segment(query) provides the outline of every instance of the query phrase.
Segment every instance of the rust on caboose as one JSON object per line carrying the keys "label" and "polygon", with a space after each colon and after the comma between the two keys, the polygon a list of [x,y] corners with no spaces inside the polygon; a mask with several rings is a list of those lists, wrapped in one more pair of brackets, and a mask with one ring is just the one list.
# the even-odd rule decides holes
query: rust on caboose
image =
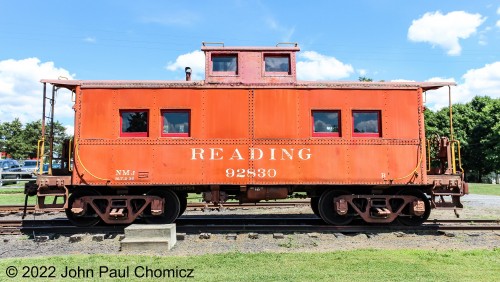
{"label": "rust on caboose", "polygon": [[[286,198],[296,193],[304,193],[310,198],[313,211],[327,222],[333,224],[347,224],[357,215],[367,222],[391,222],[396,219],[405,224],[419,224],[427,219],[431,208],[461,208],[460,198],[467,190],[462,171],[456,169],[455,145],[459,153],[459,144],[453,137],[435,142],[426,142],[422,92],[455,84],[448,82],[386,82],[298,81],[296,77],[296,54],[300,49],[295,43],[273,47],[226,47],[222,44],[205,44],[201,47],[205,54],[205,79],[200,81],[189,80],[190,67],[186,66],[186,81],[136,81],[42,80],[44,87],[44,110],[43,135],[39,145],[39,159],[52,167],[48,175],[39,175],[35,186],[31,183],[30,194],[37,194],[42,203],[39,208],[49,208],[44,203],[45,197],[50,194],[63,198],[63,203],[52,203],[50,207],[65,208],[68,216],[75,224],[88,225],[97,221],[129,223],[140,215],[150,222],[171,222],[185,210],[187,193],[201,193],[207,202],[221,204],[230,199],[248,202]],[[54,152],[52,131],[44,127],[53,122],[55,93],[62,88],[69,89],[74,100],[75,120],[74,139],[65,141],[62,152]],[[429,155],[431,144],[438,144],[436,158]],[[46,85],[52,85],[52,92],[47,94]],[[53,167],[54,162],[61,164],[59,168]]]}

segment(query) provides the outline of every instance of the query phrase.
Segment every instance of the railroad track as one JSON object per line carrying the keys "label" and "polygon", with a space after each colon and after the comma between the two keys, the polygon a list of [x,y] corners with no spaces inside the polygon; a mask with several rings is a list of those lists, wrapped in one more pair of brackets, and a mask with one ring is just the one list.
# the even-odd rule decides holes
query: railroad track
{"label": "railroad track", "polygon": [[[220,209],[257,208],[268,208],[291,207],[295,207],[309,205],[310,201],[296,200],[294,201],[285,201],[249,203],[240,204],[236,202],[229,202],[222,205],[210,205],[203,203],[188,203],[187,208],[189,210],[211,210],[215,209],[222,210]],[[0,207],[0,214],[9,214],[23,212],[24,208],[24,205],[4,205]],[[35,212],[35,206],[30,204],[27,208],[27,212],[31,213]],[[63,210],[58,211],[63,213]],[[51,212],[56,212],[54,211],[48,211]]]}
{"label": "railroad track", "polygon": [[[250,218],[243,216],[184,216],[176,220],[177,233],[200,233],[205,232],[222,233],[262,232],[267,233],[282,232],[286,233],[297,232],[325,232],[348,233],[385,233],[390,232],[455,231],[489,231],[500,230],[500,220],[484,220],[480,219],[460,220],[431,220],[420,226],[415,227],[392,224],[384,225],[377,225],[359,224],[344,226],[325,225],[321,219],[313,217],[260,217]],[[126,225],[98,226],[84,228],[74,227],[67,219],[54,219],[52,220],[24,220],[0,221],[0,234],[75,234],[82,233],[105,234],[121,234]]]}

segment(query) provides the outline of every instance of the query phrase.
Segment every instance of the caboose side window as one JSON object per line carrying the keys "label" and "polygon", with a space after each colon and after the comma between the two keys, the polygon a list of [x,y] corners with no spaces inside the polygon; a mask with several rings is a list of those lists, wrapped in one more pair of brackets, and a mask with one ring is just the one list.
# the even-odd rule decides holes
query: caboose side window
{"label": "caboose side window", "polygon": [[288,55],[264,55],[265,72],[283,73],[287,73],[290,74],[290,56]]}
{"label": "caboose side window", "polygon": [[120,110],[120,123],[121,127],[120,136],[123,137],[148,137],[148,111],[142,110]]}
{"label": "caboose side window", "polygon": [[212,72],[225,72],[237,74],[237,55],[234,55],[230,54],[228,55],[212,55]]}
{"label": "caboose side window", "polygon": [[162,110],[162,137],[190,137],[190,110]]}
{"label": "caboose side window", "polygon": [[317,137],[340,137],[340,111],[332,110],[312,110],[312,127],[313,129],[312,136]]}
{"label": "caboose side window", "polygon": [[364,110],[362,111],[353,111],[353,137],[381,137],[381,115],[380,111]]}

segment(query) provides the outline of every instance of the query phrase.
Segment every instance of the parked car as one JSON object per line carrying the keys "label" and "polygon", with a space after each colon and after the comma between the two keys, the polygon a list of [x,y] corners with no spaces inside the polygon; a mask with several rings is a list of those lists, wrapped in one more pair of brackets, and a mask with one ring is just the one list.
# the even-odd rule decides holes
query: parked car
{"label": "parked car", "polygon": [[[4,160],[0,160],[0,186],[3,186],[4,184],[11,183],[17,183],[18,180],[22,178],[23,172],[22,174],[21,168],[19,164],[16,160],[10,159],[2,159]],[[11,181],[6,181],[8,179]]]}
{"label": "parked car", "polygon": [[22,174],[22,178],[35,178],[38,168],[38,161],[36,160],[25,160],[21,170],[26,173],[23,176]]}

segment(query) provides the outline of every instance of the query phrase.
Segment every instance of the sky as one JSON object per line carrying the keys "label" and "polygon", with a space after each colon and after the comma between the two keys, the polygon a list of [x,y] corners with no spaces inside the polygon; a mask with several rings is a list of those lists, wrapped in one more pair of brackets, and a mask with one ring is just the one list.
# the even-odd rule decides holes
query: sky
{"label": "sky", "polygon": [[[202,42],[224,42],[226,46],[274,46],[279,42],[297,42],[302,51],[298,53],[297,74],[299,80],[356,80],[362,76],[378,81],[453,81],[458,85],[452,88],[453,102],[466,103],[477,95],[500,98],[500,1],[486,0],[398,1],[394,0],[364,1],[272,1],[256,0],[198,1],[127,1],[50,1],[0,0],[0,123],[19,118],[23,123],[41,119],[42,85],[39,79],[124,80],[184,80],[184,67],[191,66],[194,80],[204,79],[204,55],[200,50]],[[70,94],[58,93],[55,117],[64,124],[70,134],[73,126]],[[448,104],[447,88],[426,94],[426,107],[437,110]]]}

